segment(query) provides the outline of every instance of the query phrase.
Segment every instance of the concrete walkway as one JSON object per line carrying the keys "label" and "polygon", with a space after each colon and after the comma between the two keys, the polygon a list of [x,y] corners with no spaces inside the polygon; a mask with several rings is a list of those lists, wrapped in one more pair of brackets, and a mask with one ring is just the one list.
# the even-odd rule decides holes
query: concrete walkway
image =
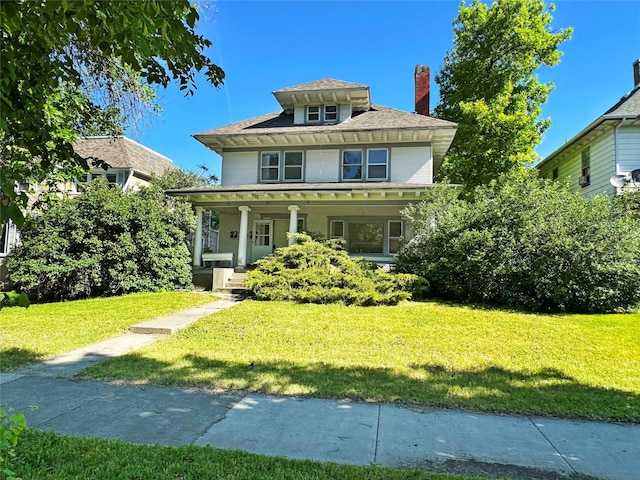
{"label": "concrete walkway", "polygon": [[[70,378],[83,368],[105,358],[121,354],[157,339],[159,334],[133,333],[35,365],[0,375],[0,403],[24,412],[30,427],[71,435],[118,439],[131,442],[170,445],[194,445],[243,450],[268,455],[362,465],[377,464],[395,467],[417,467],[429,470],[526,479],[595,478],[618,480],[637,480],[640,476],[640,425],[624,425],[535,417],[492,415],[450,410],[425,409],[415,410],[389,405],[231,393],[150,385],[122,385]],[[236,304],[231,298],[194,309],[145,324],[141,328],[171,328],[185,325],[204,315]]]}

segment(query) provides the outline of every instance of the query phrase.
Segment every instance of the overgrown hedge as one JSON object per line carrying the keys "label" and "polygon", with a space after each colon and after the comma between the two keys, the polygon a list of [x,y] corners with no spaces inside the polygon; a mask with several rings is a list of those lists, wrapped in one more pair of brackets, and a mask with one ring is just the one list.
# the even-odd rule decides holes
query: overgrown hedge
{"label": "overgrown hedge", "polygon": [[630,209],[620,208],[605,195],[588,200],[561,183],[526,176],[506,179],[495,185],[475,189],[473,203],[457,199],[454,191],[442,189],[431,201],[409,207],[405,212],[415,236],[399,252],[398,270],[423,276],[428,282],[431,296],[468,302],[484,303],[534,311],[569,312],[605,312],[637,308],[640,303],[640,222],[630,214]]}
{"label": "overgrown hedge", "polygon": [[341,303],[349,305],[396,305],[399,301],[411,298],[412,289],[419,287],[420,279],[414,275],[389,273],[377,267],[374,263],[361,259],[352,258],[335,243],[314,240],[308,235],[296,234],[297,244],[278,249],[272,254],[256,262],[257,268],[248,274],[245,286],[258,300],[292,301],[303,303]]}
{"label": "overgrown hedge", "polygon": [[39,213],[28,215],[21,231],[21,246],[17,247],[7,261],[8,277],[10,284],[39,300],[75,299],[100,295],[117,295],[142,291],[157,291],[191,287],[192,278],[189,252],[184,239],[196,222],[188,204],[166,199],[159,188],[153,187],[130,193],[117,188],[109,189],[104,179],[88,184],[84,193],[75,198],[63,200]]}

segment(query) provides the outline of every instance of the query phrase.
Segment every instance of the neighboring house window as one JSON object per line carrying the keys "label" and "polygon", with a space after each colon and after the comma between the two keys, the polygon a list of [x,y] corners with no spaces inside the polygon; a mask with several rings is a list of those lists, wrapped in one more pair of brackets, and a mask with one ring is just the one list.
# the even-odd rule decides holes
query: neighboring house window
{"label": "neighboring house window", "polygon": [[403,237],[403,225],[402,221],[393,220],[388,223],[389,228],[388,245],[388,250],[389,254],[394,254],[398,252],[400,248],[400,244]]}
{"label": "neighboring house window", "polygon": [[321,107],[319,106],[308,106],[307,109],[307,122],[319,122],[320,120],[320,113]]}
{"label": "neighboring house window", "polygon": [[8,255],[19,242],[19,234],[16,226],[13,222],[9,221],[1,226],[0,233],[0,256]]}
{"label": "neighboring house window", "polygon": [[82,185],[90,182],[96,179],[101,177],[105,177],[110,188],[117,186],[123,187],[125,179],[125,172],[89,172],[81,175],[79,179],[76,182],[76,189],[79,193],[83,191]]}
{"label": "neighboring house window", "polygon": [[344,238],[344,221],[340,220],[332,220],[330,223],[330,238],[333,239],[340,238]]}
{"label": "neighboring house window", "polygon": [[557,180],[559,175],[558,172],[558,167],[557,167],[553,169],[552,174],[552,180]]}
{"label": "neighboring house window", "polygon": [[303,154],[302,150],[297,152],[284,152],[284,181],[302,181],[303,177]]}
{"label": "neighboring house window", "polygon": [[279,170],[280,154],[277,152],[270,152],[266,153],[262,153],[261,157],[260,180],[263,182],[277,182],[279,179]]}
{"label": "neighboring house window", "polygon": [[360,181],[364,180],[371,181],[379,181],[388,179],[388,149],[369,149],[366,153],[366,166],[364,163],[364,158],[363,151],[359,150],[347,150],[343,151],[342,162],[342,181]]}
{"label": "neighboring house window", "polygon": [[388,153],[386,149],[372,149],[367,151],[367,180],[387,180],[388,162]]}
{"label": "neighboring house window", "polygon": [[324,119],[326,122],[331,121],[336,121],[338,118],[338,110],[337,105],[327,105],[324,109]]}
{"label": "neighboring house window", "polygon": [[590,147],[587,147],[581,151],[581,175],[579,181],[580,186],[585,187],[590,185]]}

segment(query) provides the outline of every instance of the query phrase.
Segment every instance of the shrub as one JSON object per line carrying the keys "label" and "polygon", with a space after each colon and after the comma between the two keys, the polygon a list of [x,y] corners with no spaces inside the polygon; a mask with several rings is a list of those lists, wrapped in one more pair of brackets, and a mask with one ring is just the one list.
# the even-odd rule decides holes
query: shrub
{"label": "shrub", "polygon": [[122,192],[119,188],[110,189],[101,178],[87,186],[84,193],[75,198],[62,200],[38,214],[28,216],[21,230],[22,243],[7,260],[8,278],[11,284],[39,300],[73,299],[101,295],[115,295],[143,291],[156,291],[190,287],[191,279],[190,256],[185,242],[186,234],[194,225],[194,217],[188,205],[176,202],[170,209],[165,205],[163,193],[157,188],[145,188],[133,193]]}
{"label": "shrub", "polygon": [[448,299],[491,304],[535,311],[605,312],[638,307],[640,300],[640,225],[605,196],[587,200],[577,192],[570,192],[565,184],[526,176],[518,178],[509,178],[489,187],[480,187],[475,190],[473,203],[457,199],[452,191],[440,191],[432,201],[409,207],[404,212],[410,223],[414,236],[399,253],[398,270],[422,275],[429,283],[431,295]]}
{"label": "shrub", "polygon": [[301,303],[341,303],[351,305],[395,305],[400,301],[411,298],[411,290],[415,283],[421,283],[416,275],[388,273],[377,267],[375,263],[349,257],[348,253],[333,242],[323,242],[316,240],[305,234],[296,234],[297,244],[278,249],[272,254],[258,261],[257,268],[249,273],[245,285],[259,300],[295,301]]}

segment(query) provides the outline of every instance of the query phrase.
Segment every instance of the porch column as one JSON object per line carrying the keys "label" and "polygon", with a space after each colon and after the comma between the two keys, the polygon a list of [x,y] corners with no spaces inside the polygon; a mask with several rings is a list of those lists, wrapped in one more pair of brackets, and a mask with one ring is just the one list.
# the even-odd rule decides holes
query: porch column
{"label": "porch column", "polygon": [[194,267],[201,267],[202,245],[203,207],[195,207],[196,217],[196,228],[194,237],[193,254],[193,261],[192,263]]}
{"label": "porch column", "polygon": [[[298,226],[297,218],[298,220],[297,213],[300,208],[296,205],[291,205],[287,207],[290,212],[290,218],[289,233],[297,233],[297,224]],[[289,237],[288,241],[288,245],[292,245],[295,243],[295,239]]]}
{"label": "porch column", "polygon": [[239,238],[237,261],[237,267],[245,267],[247,264],[247,247],[248,225],[248,213],[251,209],[247,206],[241,206],[237,208],[241,212],[240,227],[238,238]]}

